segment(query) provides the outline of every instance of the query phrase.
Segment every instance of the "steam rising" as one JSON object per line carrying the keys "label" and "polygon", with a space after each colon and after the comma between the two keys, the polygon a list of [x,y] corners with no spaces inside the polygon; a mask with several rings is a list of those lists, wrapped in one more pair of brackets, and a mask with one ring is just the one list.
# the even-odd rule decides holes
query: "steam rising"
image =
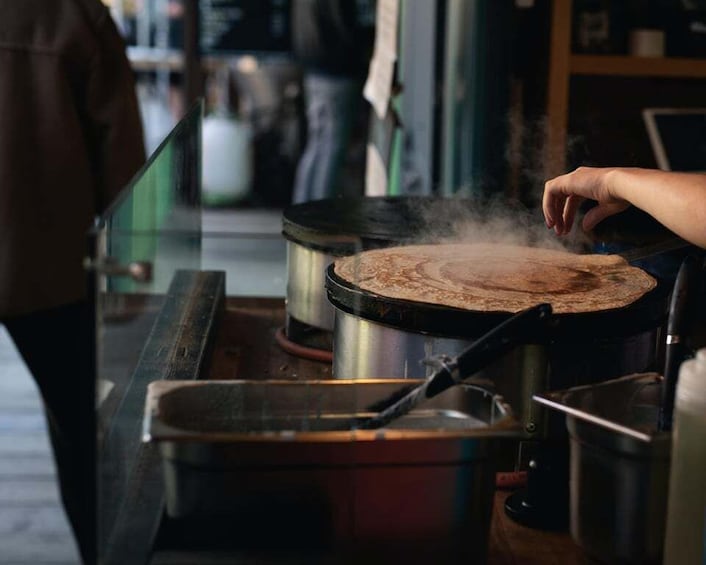
{"label": "steam rising", "polygon": [[512,204],[504,200],[454,198],[439,198],[419,205],[416,210],[411,210],[412,214],[420,218],[423,228],[414,243],[492,243],[543,248],[575,252],[584,252],[591,247],[588,236],[575,226],[570,235],[560,238],[551,230],[547,230],[541,210],[532,211],[518,204]]}

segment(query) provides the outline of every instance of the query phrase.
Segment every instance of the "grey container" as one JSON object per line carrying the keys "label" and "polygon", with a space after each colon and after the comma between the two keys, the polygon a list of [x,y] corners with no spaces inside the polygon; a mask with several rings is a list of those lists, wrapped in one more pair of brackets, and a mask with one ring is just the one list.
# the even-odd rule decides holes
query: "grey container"
{"label": "grey container", "polygon": [[157,442],[164,464],[167,513],[173,518],[234,520],[245,517],[250,527],[257,522],[274,536],[297,527],[317,544],[334,548],[354,548],[357,555],[391,550],[395,556],[424,554],[451,561],[483,562],[486,556],[494,490],[495,452],[501,439],[517,439],[521,430],[501,398],[475,386],[458,386],[448,390],[406,417],[381,430],[352,430],[352,419],[372,415],[365,408],[405,386],[421,381],[385,379],[377,380],[293,381],[156,381],[149,386],[145,419],[144,441]]}
{"label": "grey container", "polygon": [[662,378],[654,372],[627,376],[603,383],[536,395],[534,400],[566,414],[566,422],[570,437],[570,510],[572,539],[590,555],[603,562],[647,565],[662,563],[670,459],[671,433],[657,430],[659,404],[661,396]]}

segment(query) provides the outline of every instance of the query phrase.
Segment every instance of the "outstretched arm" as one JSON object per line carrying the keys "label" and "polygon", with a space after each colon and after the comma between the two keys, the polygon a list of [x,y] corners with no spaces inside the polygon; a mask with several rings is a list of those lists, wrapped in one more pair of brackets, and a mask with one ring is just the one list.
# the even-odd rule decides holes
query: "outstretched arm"
{"label": "outstretched arm", "polygon": [[669,172],[653,169],[627,168],[601,168],[581,167],[572,172],[555,178],[546,182],[543,199],[543,210],[547,226],[560,235],[567,234],[571,230],[578,207],[583,200],[590,199],[597,202],[597,206],[589,210],[584,217],[582,227],[587,231],[607,217],[620,212],[633,205],[649,214],[666,227],[684,239],[706,249],[706,174]]}

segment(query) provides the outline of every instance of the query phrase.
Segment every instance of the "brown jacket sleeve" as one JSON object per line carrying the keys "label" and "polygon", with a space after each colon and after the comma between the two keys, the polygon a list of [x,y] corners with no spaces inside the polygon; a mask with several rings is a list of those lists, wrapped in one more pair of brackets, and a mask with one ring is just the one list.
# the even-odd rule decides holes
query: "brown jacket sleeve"
{"label": "brown jacket sleeve", "polygon": [[97,0],[0,0],[0,177],[0,317],[20,315],[77,301],[85,296],[86,275],[82,263],[87,247],[87,232],[95,215],[104,210],[144,163],[143,135],[132,73],[125,52],[125,46],[105,6]]}
{"label": "brown jacket sleeve", "polygon": [[107,10],[102,10],[95,24],[98,50],[90,61],[89,73],[86,91],[87,127],[96,181],[96,201],[98,211],[103,211],[114,199],[145,161],[145,152],[141,120],[135,92],[133,73],[125,54],[124,42]]}

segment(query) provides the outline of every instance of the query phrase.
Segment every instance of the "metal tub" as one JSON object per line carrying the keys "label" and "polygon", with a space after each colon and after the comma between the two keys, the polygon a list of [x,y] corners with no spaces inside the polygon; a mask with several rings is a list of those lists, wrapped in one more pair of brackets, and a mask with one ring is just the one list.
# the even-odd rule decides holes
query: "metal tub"
{"label": "metal tub", "polygon": [[443,393],[413,413],[381,430],[354,430],[354,420],[373,414],[365,408],[415,381],[388,379],[380,380],[290,381],[161,381],[150,384],[147,398],[144,440],[158,443],[164,464],[167,512],[172,518],[247,518],[248,527],[280,532],[298,528],[302,535],[325,547],[355,547],[355,551],[433,552],[434,556],[483,562],[486,551],[494,488],[496,448],[503,438],[516,438],[521,430],[501,398],[473,386],[458,386]]}
{"label": "metal tub", "polygon": [[657,430],[658,414],[663,379],[654,372],[629,376],[597,384],[534,396],[537,401],[565,413],[571,444],[570,467],[570,498],[571,532],[574,541],[588,553],[602,562],[628,564],[658,564],[662,562],[671,444],[671,433]]}

